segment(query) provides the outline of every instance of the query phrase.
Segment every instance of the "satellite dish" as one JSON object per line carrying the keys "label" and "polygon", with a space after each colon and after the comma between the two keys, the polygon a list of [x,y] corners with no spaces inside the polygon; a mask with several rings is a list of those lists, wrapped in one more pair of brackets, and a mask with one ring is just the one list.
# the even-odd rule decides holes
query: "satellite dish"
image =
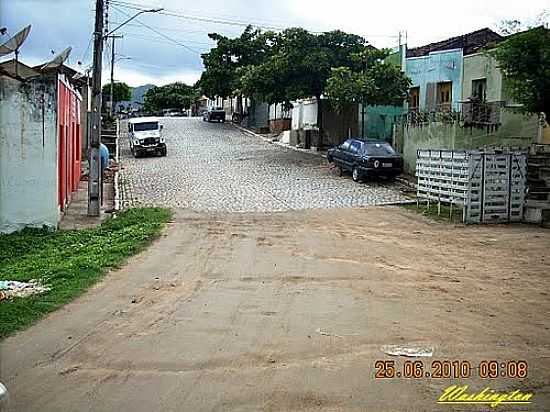
{"label": "satellite dish", "polygon": [[26,39],[31,29],[31,25],[28,25],[23,29],[19,32],[13,36],[7,41],[0,46],[0,57],[14,52],[16,53],[16,59],[21,46]]}
{"label": "satellite dish", "polygon": [[57,68],[63,64],[67,59],[72,49],[72,47],[67,47],[67,48],[57,55],[49,62],[45,64],[41,67],[42,70],[47,69]]}

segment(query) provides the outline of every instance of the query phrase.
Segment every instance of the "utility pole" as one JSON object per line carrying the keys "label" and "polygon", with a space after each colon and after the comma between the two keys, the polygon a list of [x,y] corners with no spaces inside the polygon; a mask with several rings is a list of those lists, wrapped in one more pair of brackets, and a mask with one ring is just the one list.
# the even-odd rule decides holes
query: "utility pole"
{"label": "utility pole", "polygon": [[92,102],[91,109],[88,120],[89,128],[88,133],[90,144],[88,157],[89,167],[88,190],[88,216],[99,216],[102,202],[101,195],[101,166],[100,155],[101,133],[101,118],[102,96],[101,84],[102,70],[103,43],[104,39],[123,26],[143,13],[156,13],[162,11],[162,8],[143,10],[140,11],[110,31],[106,29],[104,34],[104,0],[96,0],[96,11],[95,16],[94,39],[93,74],[92,81]]}
{"label": "utility pole", "polygon": [[110,92],[110,114],[111,118],[113,116],[114,108],[114,75],[115,53],[115,41],[117,38],[121,38],[124,36],[120,35],[111,35],[108,37],[112,38],[111,55],[111,59]]}
{"label": "utility pole", "polygon": [[94,36],[93,75],[92,78],[92,101],[89,122],[90,127],[89,132],[90,147],[88,156],[89,166],[88,191],[88,216],[99,216],[101,204],[101,167],[100,154],[101,132],[101,105],[102,101],[101,84],[103,45],[103,26],[104,0],[96,0],[96,6]]}

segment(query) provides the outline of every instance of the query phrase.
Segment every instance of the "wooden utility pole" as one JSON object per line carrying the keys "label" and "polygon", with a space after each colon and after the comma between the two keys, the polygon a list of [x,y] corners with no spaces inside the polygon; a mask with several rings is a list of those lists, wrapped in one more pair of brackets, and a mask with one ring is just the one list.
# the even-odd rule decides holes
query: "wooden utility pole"
{"label": "wooden utility pole", "polygon": [[92,98],[91,111],[89,114],[89,135],[90,147],[88,156],[89,166],[88,189],[88,216],[99,216],[101,204],[101,166],[100,155],[101,133],[101,118],[102,96],[101,85],[103,42],[103,26],[104,0],[96,0],[96,6],[94,36],[94,49],[93,64],[92,87]]}
{"label": "wooden utility pole", "polygon": [[114,76],[115,54],[115,41],[117,38],[121,38],[124,36],[120,35],[111,35],[108,37],[112,38],[111,55],[111,63],[110,86],[110,115],[112,118],[114,111]]}

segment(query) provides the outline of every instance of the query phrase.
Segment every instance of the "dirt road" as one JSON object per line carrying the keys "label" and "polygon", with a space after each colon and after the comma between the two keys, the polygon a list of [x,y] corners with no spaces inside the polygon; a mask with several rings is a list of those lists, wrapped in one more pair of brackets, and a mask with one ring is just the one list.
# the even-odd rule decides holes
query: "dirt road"
{"label": "dirt road", "polygon": [[[120,271],[113,272],[91,291],[33,327],[2,343],[1,377],[11,393],[7,410],[14,411],[365,411],[427,411],[455,409],[436,405],[436,399],[449,384],[466,383],[479,391],[487,386],[500,391],[519,389],[536,393],[529,411],[550,410],[550,298],[550,231],[524,226],[463,227],[431,223],[410,212],[394,207],[347,210],[341,209],[260,214],[203,214],[179,211],[163,237]],[[500,360],[526,359],[530,365],[528,379],[459,380],[453,379],[374,379],[376,359],[395,359],[400,366],[404,359],[390,357],[381,351],[383,344],[419,343],[434,346],[434,357],[424,359],[427,366],[433,359]],[[467,406],[460,410],[491,410],[487,407]]]}

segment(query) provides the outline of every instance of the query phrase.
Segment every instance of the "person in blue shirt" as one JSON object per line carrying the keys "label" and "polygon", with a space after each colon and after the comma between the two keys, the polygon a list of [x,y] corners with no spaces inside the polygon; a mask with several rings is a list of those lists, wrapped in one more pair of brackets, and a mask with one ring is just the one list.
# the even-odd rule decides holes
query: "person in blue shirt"
{"label": "person in blue shirt", "polygon": [[107,147],[102,143],[101,142],[100,147],[101,171],[103,172],[109,165],[109,151]]}

